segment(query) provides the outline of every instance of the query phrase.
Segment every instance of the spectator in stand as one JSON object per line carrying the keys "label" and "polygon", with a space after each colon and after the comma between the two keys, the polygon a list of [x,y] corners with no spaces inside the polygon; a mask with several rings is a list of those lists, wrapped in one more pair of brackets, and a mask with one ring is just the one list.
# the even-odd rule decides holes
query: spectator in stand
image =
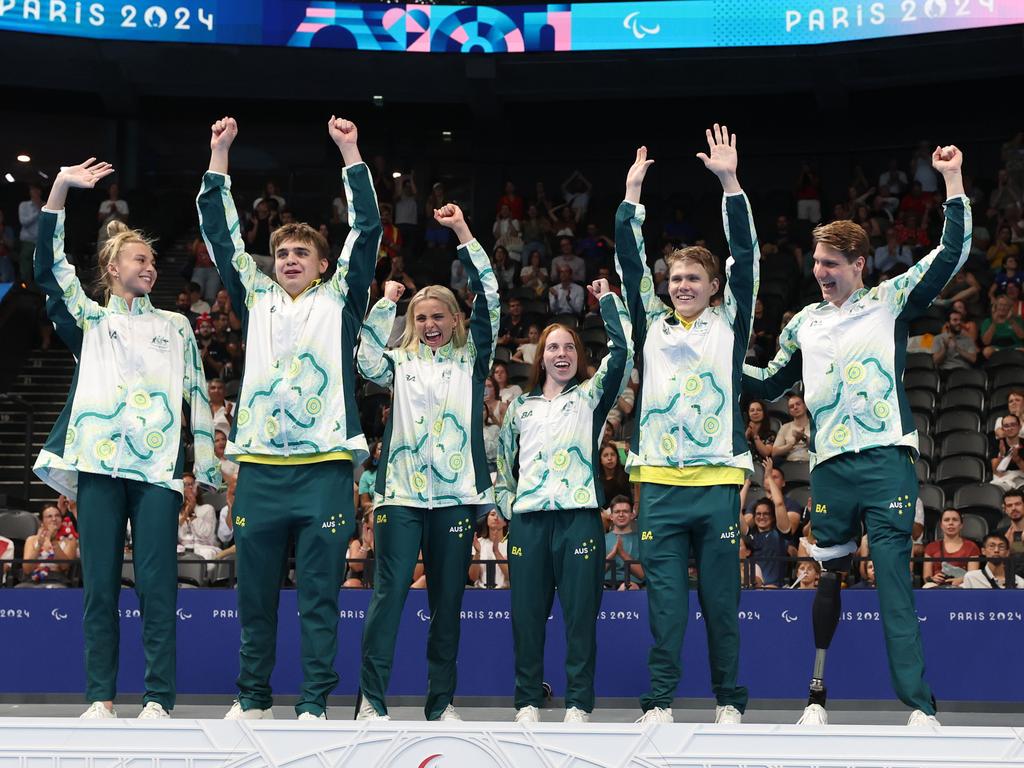
{"label": "spectator in stand", "polygon": [[765,314],[764,302],[758,297],[755,301],[751,343],[759,365],[765,365],[774,356],[777,346],[776,342],[778,329],[778,324]]}
{"label": "spectator in stand", "polygon": [[528,329],[528,334],[527,341],[519,346],[511,358],[512,361],[526,363],[532,365],[537,353],[537,345],[540,339],[541,329],[539,325],[535,323],[531,323]]}
{"label": "spectator in stand", "polygon": [[503,423],[504,418],[509,403],[500,399],[498,395],[499,390],[493,375],[486,378],[484,384],[484,396],[483,400],[485,408],[488,412],[490,420],[500,425]]}
{"label": "spectator in stand", "polygon": [[[1015,389],[1010,392],[1007,397],[1007,405],[1008,413],[1015,416],[1024,424],[1024,389]],[[999,417],[996,421],[994,427],[994,435],[997,440],[1005,436],[1002,427],[1003,417]]]}
{"label": "spectator in stand", "polygon": [[802,589],[817,589],[820,578],[821,570],[821,566],[819,562],[813,559],[800,562],[796,575],[796,579],[791,588]]}
{"label": "spectator in stand", "polygon": [[209,315],[205,313],[199,316],[196,325],[196,340],[203,364],[205,376],[209,379],[220,377],[225,365],[230,359],[227,352],[226,345],[215,338],[215,330],[213,322]]}
{"label": "spectator in stand", "polygon": [[905,173],[899,169],[899,164],[897,158],[892,158],[889,163],[888,170],[879,175],[878,184],[878,194],[882,196],[886,206],[890,213],[897,209],[899,202],[908,183],[908,179]]}
{"label": "spectator in stand", "polygon": [[198,314],[192,311],[192,300],[188,290],[183,290],[178,295],[175,307],[176,311],[184,316],[188,320],[190,327],[194,327],[195,323],[198,318]]}
{"label": "spectator in stand", "polygon": [[492,233],[494,237],[496,246],[505,248],[515,262],[521,261],[521,256],[524,245],[522,237],[521,225],[518,217],[513,217],[509,206],[503,205],[499,210],[498,215],[492,227]]}
{"label": "spectator in stand", "polygon": [[211,308],[208,302],[203,298],[200,286],[194,282],[190,282],[187,287],[190,301],[190,311],[197,316],[211,313]]}
{"label": "spectator in stand", "polygon": [[[106,232],[106,223],[113,218],[123,221],[127,221],[129,214],[129,207],[126,201],[119,197],[119,185],[113,182],[108,189],[108,198],[101,203],[98,210],[97,220],[100,225],[100,231],[104,236]],[[101,246],[97,243],[97,250]]]}
{"label": "spectator in stand", "polygon": [[522,253],[531,255],[534,250],[539,251],[544,257],[549,254],[548,240],[551,230],[551,224],[547,217],[543,216],[537,204],[531,204],[527,209],[526,216],[521,222],[523,245]]}
{"label": "spectator in stand", "polygon": [[233,422],[235,405],[233,402],[226,400],[226,395],[224,383],[219,377],[208,380],[208,393],[214,429],[223,431],[226,435],[230,434],[231,426]]}
{"label": "spectator in stand", "polygon": [[563,314],[582,315],[584,303],[584,292],[582,286],[573,281],[572,269],[568,266],[563,265],[558,269],[559,283],[551,287],[549,295],[549,303],[551,312],[556,315]]}
{"label": "spectator in stand", "polygon": [[876,589],[875,570],[873,561],[869,559],[862,562],[862,567],[863,577],[848,588],[852,589]]}
{"label": "spectator in stand", "polygon": [[[981,296],[981,286],[974,274],[965,270],[960,270],[950,281],[933,303],[939,306],[950,306],[960,302],[976,301]],[[961,307],[962,312],[966,309]]]}
{"label": "spectator in stand", "polygon": [[237,487],[237,475],[225,477],[226,495],[225,503],[219,512],[219,520],[217,530],[217,539],[225,549],[221,550],[220,557],[234,557],[236,550],[232,545],[234,533],[233,509]]}
{"label": "spectator in stand", "polygon": [[500,293],[506,294],[515,288],[515,265],[511,259],[509,251],[502,245],[496,245],[491,258],[493,270],[498,281]]}
{"label": "spectator in stand", "polygon": [[998,227],[995,242],[988,248],[987,255],[989,265],[992,270],[997,270],[1003,267],[1007,256],[1020,256],[1020,249],[1017,243],[1012,242],[1012,230],[1009,225],[1003,224]]}
{"label": "spectator in stand", "polygon": [[494,569],[494,588],[508,588],[509,582],[509,575],[507,557],[507,545],[508,521],[493,507],[488,513],[485,520],[478,528],[473,540],[473,560],[478,561],[470,564],[468,574],[469,579],[477,589],[488,587],[488,568],[482,564],[491,561],[498,561]]}
{"label": "spectator in stand", "polygon": [[626,420],[634,410],[637,390],[639,389],[639,375],[635,367],[630,373],[629,379],[625,388],[608,414],[606,428],[610,427],[613,434],[619,432]]}
{"label": "spectator in stand", "polygon": [[201,493],[197,486],[194,475],[186,472],[183,476],[183,501],[179,513],[178,544],[185,551],[193,551],[199,556],[205,559],[217,558],[220,548],[216,535],[218,517],[212,505],[202,503]]}
{"label": "spectator in stand", "polygon": [[1024,275],[1021,274],[1019,264],[1020,257],[1016,254],[1007,254],[1003,259],[1002,268],[995,276],[992,284],[989,289],[989,297],[990,301],[994,301],[997,295],[1006,294],[1009,284],[1014,283],[1019,289],[1024,283]]}
{"label": "spectator in stand", "polygon": [[393,209],[391,203],[380,203],[379,209],[382,227],[382,234],[378,253],[379,259],[390,258],[393,262],[394,257],[401,255],[403,242],[401,232],[393,220]]}
{"label": "spectator in stand", "polygon": [[279,193],[274,181],[268,180],[265,184],[262,195],[254,200],[252,208],[256,210],[261,203],[266,203],[269,209],[278,212],[283,211],[286,206],[286,201]]}
{"label": "spectator in stand", "polygon": [[426,248],[433,249],[447,250],[450,243],[450,230],[436,222],[433,211],[441,209],[447,204],[444,187],[441,182],[435,182],[424,205],[425,237]]}
{"label": "spectator in stand", "polygon": [[[794,537],[798,538],[803,528],[802,522],[805,510],[786,493],[786,479],[783,470],[774,464],[773,459],[764,459],[761,463],[763,468],[764,488],[770,498],[771,496],[770,488],[774,486],[779,489],[790,520],[791,532]],[[753,526],[753,515],[758,498],[747,499],[747,492],[749,488],[749,480],[741,490],[741,507],[748,526]]]}
{"label": "spectator in stand", "polygon": [[787,408],[792,420],[782,425],[776,438],[771,447],[771,455],[774,461],[809,462],[808,440],[810,429],[810,425],[805,402],[801,395],[795,392],[787,395]]}
{"label": "spectator in stand", "polygon": [[12,283],[17,279],[17,269],[14,255],[15,237],[13,228],[5,223],[5,216],[0,208],[0,283]]}
{"label": "spectator in stand", "polygon": [[528,263],[521,268],[520,279],[523,287],[531,289],[538,299],[547,293],[550,283],[548,270],[542,266],[540,250],[534,249],[529,252]]}
{"label": "spectator in stand", "polygon": [[20,248],[19,255],[20,280],[30,287],[34,285],[33,266],[33,260],[38,234],[39,217],[43,206],[42,193],[42,187],[36,183],[29,183],[29,199],[19,204],[18,213],[20,226],[19,237]]}
{"label": "spectator in stand", "polygon": [[1004,519],[997,528],[997,532],[1002,533],[1009,543],[1010,549],[1017,558],[1016,569],[1019,574],[1024,572],[1024,491],[1017,489],[1006,492],[1003,497],[1003,505]]}
{"label": "spectator in stand", "polygon": [[226,458],[224,454],[227,442],[227,433],[217,428],[214,432],[214,450],[215,456],[219,463],[224,483],[226,484],[228,478],[238,474],[239,466],[236,462]]}
{"label": "spectator in stand", "polygon": [[655,293],[664,299],[668,299],[668,271],[667,258],[679,248],[677,243],[673,241],[664,241],[662,244],[662,255],[655,262],[652,269],[652,277],[654,284]]}
{"label": "spectator in stand", "polygon": [[600,232],[596,224],[588,223],[585,231],[585,235],[578,240],[577,249],[583,259],[587,269],[588,276],[596,273],[601,266],[607,266],[612,264],[614,253],[614,242],[608,237]]}
{"label": "spectator in stand", "polygon": [[560,274],[561,267],[566,266],[570,268],[572,280],[578,283],[584,282],[586,274],[586,262],[579,255],[575,253],[572,238],[563,237],[559,239],[559,253],[551,262],[551,274]]}
{"label": "spectator in stand", "polygon": [[398,178],[396,185],[396,195],[394,201],[394,221],[401,235],[401,241],[410,256],[414,257],[418,255],[419,204],[417,198],[417,191],[413,174],[407,173]]}
{"label": "spectator in stand", "polygon": [[508,403],[523,393],[522,388],[509,382],[507,365],[502,361],[494,361],[491,375],[497,388],[498,396],[503,403]]}
{"label": "spectator in stand", "polygon": [[227,316],[227,324],[231,331],[236,332],[241,332],[241,322],[239,317],[232,307],[229,294],[226,289],[221,288],[216,292],[215,301],[211,308],[211,314],[222,313]]}
{"label": "spectator in stand", "polygon": [[574,238],[577,230],[577,224],[572,210],[566,203],[552,208],[549,212],[549,217],[553,223],[555,237],[565,237]]}
{"label": "spectator in stand", "polygon": [[932,347],[932,354],[935,365],[942,370],[966,369],[971,367],[977,362],[978,354],[978,349],[973,339],[963,331],[963,314],[955,309],[948,313],[947,320],[942,333],[935,337]]}
{"label": "spectator in stand", "polygon": [[932,150],[929,140],[921,141],[911,158],[910,167],[912,175],[912,182],[920,185],[923,192],[933,196],[938,190],[938,174],[932,164]]}
{"label": "spectator in stand", "polygon": [[979,569],[980,565],[977,560],[969,561],[962,558],[976,558],[980,556],[980,551],[976,543],[961,536],[963,524],[961,512],[954,508],[948,508],[943,511],[940,522],[942,536],[925,547],[925,558],[938,558],[937,562],[926,561],[923,565],[924,588],[947,587],[959,587],[968,571]]}
{"label": "spectator in stand", "polygon": [[663,239],[681,243],[693,243],[699,238],[699,234],[695,226],[687,220],[684,209],[678,206],[673,209],[673,214],[672,219],[667,222],[663,229]]}
{"label": "spectator in stand", "polygon": [[[605,535],[605,547],[608,577],[605,582],[607,586],[615,587],[621,591],[639,589],[645,584],[644,571],[639,559],[639,534],[635,527],[636,514],[629,495],[617,495],[611,498],[610,506],[611,528]],[[629,576],[628,582],[626,578],[627,569]]]}
{"label": "spectator in stand", "polygon": [[1024,349],[1024,321],[1012,315],[1013,306],[1012,301],[1007,295],[998,296],[992,307],[991,316],[982,322],[980,339],[982,347],[982,353],[985,359],[990,358],[995,352],[1006,349]]}
{"label": "spectator in stand", "polygon": [[913,263],[913,255],[911,249],[906,245],[901,245],[899,241],[899,233],[893,228],[889,228],[886,237],[886,245],[876,248],[868,261],[868,274],[876,280],[882,273],[891,273],[898,264],[909,268]]}
{"label": "spectator in stand", "polygon": [[930,206],[932,201],[933,195],[924,191],[919,181],[913,181],[910,191],[905,194],[901,199],[899,207],[899,213],[903,215],[912,214],[916,216],[918,220],[922,219]]}
{"label": "spectator in stand", "polygon": [[997,185],[990,195],[989,202],[990,216],[998,215],[1010,207],[1020,204],[1022,197],[1021,191],[1011,179],[1008,170],[1004,168],[999,170],[997,178]]}
{"label": "spectator in stand", "polygon": [[1020,488],[1024,483],[1024,443],[1020,438],[1021,422],[1019,416],[1012,414],[1007,414],[1001,418],[1001,428],[1003,436],[997,440],[996,446],[997,450],[996,455],[991,459],[992,477],[991,483],[1006,491]]}
{"label": "spectator in stand", "polygon": [[1024,317],[1024,297],[1022,297],[1022,290],[1021,285],[1015,282],[1011,282],[1007,284],[1005,296],[1010,299],[1011,305],[1011,315],[1019,319]]}
{"label": "spectator in stand", "polygon": [[[984,568],[967,572],[961,585],[962,589],[1006,589],[1007,559],[1010,553],[1009,543],[1005,537],[998,533],[989,533],[984,539],[981,553],[987,559]],[[1014,574],[1015,588],[1020,589],[1024,588],[1024,578]]]}
{"label": "spectator in stand", "polygon": [[382,447],[382,441],[376,441],[369,447],[369,454],[362,464],[363,471],[359,479],[358,487],[359,503],[358,507],[363,513],[372,512],[377,473]]}
{"label": "spectator in stand", "polygon": [[817,176],[806,162],[801,167],[796,186],[797,208],[797,218],[816,225],[821,219],[821,205],[820,184]]}
{"label": "spectator in stand", "polygon": [[192,262],[191,281],[199,286],[201,298],[208,302],[214,301],[221,286],[219,275],[208,251],[206,243],[199,236],[191,242],[190,251]]}
{"label": "spectator in stand", "polygon": [[[619,286],[615,284],[618,277],[613,275],[611,268],[602,265],[597,271],[597,279],[609,280],[609,284],[610,292],[621,298],[621,290]],[[586,300],[587,313],[597,315],[600,311],[600,305],[593,295],[588,292]]]}
{"label": "spectator in stand", "polygon": [[752,542],[753,561],[760,567],[765,588],[778,588],[785,585],[787,565],[786,560],[789,553],[787,538],[791,531],[791,522],[781,491],[774,483],[766,482],[766,490],[772,496],[759,499],[755,504],[752,529],[750,529],[745,515],[740,520],[740,535],[747,535],[749,529]]}
{"label": "spectator in stand", "polygon": [[[37,533],[28,537],[25,542],[23,556],[25,561],[23,565],[24,574],[34,582],[44,582],[51,579],[54,572],[67,572],[71,562],[78,557],[78,539],[72,534],[62,534],[63,516],[56,505],[48,505],[40,512],[40,527]],[[28,562],[35,560],[42,560],[54,562]]]}
{"label": "spectator in stand", "polygon": [[623,498],[631,505],[633,497],[633,490],[616,447],[610,443],[603,443],[599,453],[600,468],[598,472],[598,477],[602,485],[605,499]]}
{"label": "spectator in stand", "polygon": [[772,446],[777,435],[771,428],[764,403],[759,400],[753,400],[747,407],[747,414],[748,422],[745,433],[751,452],[760,459],[772,457]]}
{"label": "spectator in stand", "polygon": [[264,257],[260,269],[266,269],[272,266],[270,247],[270,237],[274,229],[280,226],[279,216],[276,210],[272,210],[267,201],[261,198],[254,206],[255,214],[250,220],[249,226],[245,233],[245,241],[250,254]]}
{"label": "spectator in stand", "polygon": [[369,573],[366,567],[366,561],[374,558],[374,513],[372,508],[362,513],[360,525],[350,541],[347,557],[347,572],[342,586],[349,588],[372,588],[372,582],[369,578]]}
{"label": "spectator in stand", "polygon": [[[952,309],[960,312],[962,319],[961,324],[962,332],[973,340],[977,346],[979,338],[979,331],[978,324],[972,319],[968,311],[966,302],[962,300],[957,300],[952,302]],[[944,324],[943,333],[948,329]]]}
{"label": "spectator in stand", "polygon": [[11,572],[15,546],[13,540],[1,535],[0,536],[0,561],[3,565],[2,570],[2,576],[0,576],[0,584],[6,584],[7,574]]}
{"label": "spectator in stand", "polygon": [[587,216],[592,186],[579,170],[575,170],[562,184],[561,189],[565,203],[571,211],[574,219],[577,224],[581,223]]}
{"label": "spectator in stand", "polygon": [[240,381],[244,371],[244,360],[243,347],[241,339],[231,338],[226,345],[228,360],[222,368],[221,377],[224,381]]}
{"label": "spectator in stand", "polygon": [[499,329],[497,344],[510,350],[516,350],[521,344],[526,343],[529,329],[527,321],[524,315],[522,302],[519,298],[513,297],[508,301],[508,314],[502,319]]}
{"label": "spectator in stand", "polygon": [[516,220],[522,220],[524,212],[524,202],[522,197],[517,194],[515,186],[512,181],[505,181],[503,196],[498,200],[496,211],[500,214],[503,207],[507,207],[509,216]]}
{"label": "spectator in stand", "polygon": [[459,300],[464,302],[468,292],[468,276],[464,267],[459,259],[454,259],[451,264],[450,272],[449,287]]}
{"label": "spectator in stand", "polygon": [[921,224],[921,219],[913,213],[906,213],[894,227],[898,235],[900,243],[907,245],[914,249],[927,249],[931,243],[931,238],[926,225]]}

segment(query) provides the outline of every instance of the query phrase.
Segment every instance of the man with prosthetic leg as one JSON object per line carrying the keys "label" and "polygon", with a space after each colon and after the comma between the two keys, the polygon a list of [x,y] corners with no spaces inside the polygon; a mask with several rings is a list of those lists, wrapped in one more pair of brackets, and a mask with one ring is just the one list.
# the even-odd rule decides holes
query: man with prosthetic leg
{"label": "man with prosthetic leg", "polygon": [[926,311],[933,300],[963,265],[969,255],[972,226],[971,211],[961,177],[962,154],[955,146],[936,147],[931,161],[946,183],[945,219],[940,245],[906,272],[869,290],[863,286],[862,272],[870,247],[864,230],[852,221],[837,221],[815,228],[814,272],[825,300],[802,309],[781,332],[779,352],[766,368],[744,366],[744,391],[751,396],[769,400],[780,397],[802,378],[810,421],[811,525],[815,540],[808,551],[823,567],[812,611],[816,653],[807,706],[799,724],[826,725],[825,657],[839,621],[841,579],[850,568],[864,524],[874,565],[892,684],[900,700],[913,709],[908,725],[937,725],[935,700],[924,676],[924,659],[914,601],[909,563],[917,483],[914,463],[918,455],[918,437],[903,382],[909,324]]}

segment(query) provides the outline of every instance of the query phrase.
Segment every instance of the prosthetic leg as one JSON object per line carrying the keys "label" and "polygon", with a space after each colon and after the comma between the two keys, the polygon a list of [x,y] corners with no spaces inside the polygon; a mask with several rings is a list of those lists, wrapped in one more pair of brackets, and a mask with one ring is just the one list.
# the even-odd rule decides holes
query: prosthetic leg
{"label": "prosthetic leg", "polygon": [[849,571],[852,565],[852,557],[847,555],[839,558],[822,562],[822,571],[812,607],[812,620],[816,651],[813,671],[809,687],[808,705],[798,724],[811,725],[822,725],[827,724],[825,673],[826,654],[834,635],[840,618],[841,606],[841,588],[842,574]]}

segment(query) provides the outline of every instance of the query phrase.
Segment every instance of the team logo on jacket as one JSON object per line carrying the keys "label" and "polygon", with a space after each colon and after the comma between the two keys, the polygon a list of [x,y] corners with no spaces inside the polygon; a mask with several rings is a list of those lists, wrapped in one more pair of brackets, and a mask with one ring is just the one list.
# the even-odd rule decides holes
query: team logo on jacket
{"label": "team logo on jacket", "polygon": [[459,520],[449,528],[449,533],[456,534],[460,539],[468,534],[472,534],[473,530],[472,522],[470,517],[466,517],[466,518]]}
{"label": "team logo on jacket", "polygon": [[592,554],[596,555],[596,547],[594,539],[588,539],[580,543],[574,550],[574,555],[583,557],[583,559],[588,560]]}
{"label": "team logo on jacket", "polygon": [[161,352],[165,352],[169,349],[170,340],[166,337],[158,334],[151,338],[150,347],[155,350]]}

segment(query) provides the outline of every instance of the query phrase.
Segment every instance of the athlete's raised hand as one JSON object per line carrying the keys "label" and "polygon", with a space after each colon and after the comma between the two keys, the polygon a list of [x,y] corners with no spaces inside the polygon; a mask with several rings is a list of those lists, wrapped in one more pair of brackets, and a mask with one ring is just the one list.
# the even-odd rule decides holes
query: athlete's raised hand
{"label": "athlete's raised hand", "polygon": [[592,294],[595,299],[599,301],[605,295],[611,292],[609,281],[604,278],[600,278],[587,286],[588,291]]}
{"label": "athlete's raised hand", "polygon": [[62,168],[55,182],[63,183],[65,187],[78,188],[92,188],[103,178],[113,173],[114,169],[109,163],[101,161],[97,162],[95,157],[91,157],[80,164]]}
{"label": "athlete's raised hand", "polygon": [[963,154],[954,144],[945,146],[937,146],[932,154],[932,165],[935,170],[942,174],[946,187],[947,197],[952,197],[964,194],[963,182],[961,172],[963,160]]}
{"label": "athlete's raised hand", "polygon": [[654,161],[648,159],[648,151],[646,146],[641,146],[636,151],[636,159],[627,172],[625,200],[634,204],[638,204],[642,187],[647,171]]}
{"label": "athlete's raised hand", "polygon": [[405,292],[405,287],[403,283],[391,280],[385,282],[383,293],[383,297],[396,304]]}
{"label": "athlete's raised hand", "polygon": [[211,126],[211,138],[210,143],[211,151],[216,152],[227,152],[230,148],[238,133],[238,126],[236,120],[232,117],[226,116],[214,122]]}
{"label": "athlete's raised hand", "polygon": [[363,162],[358,147],[358,129],[353,121],[332,115],[328,123],[329,135],[338,147],[347,166]]}
{"label": "athlete's raised hand", "polygon": [[709,149],[708,153],[701,152],[696,155],[704,164],[706,168],[718,176],[726,192],[735,192],[740,190],[736,176],[738,157],[736,146],[736,135],[729,133],[727,126],[716,124],[710,129],[705,131]]}

